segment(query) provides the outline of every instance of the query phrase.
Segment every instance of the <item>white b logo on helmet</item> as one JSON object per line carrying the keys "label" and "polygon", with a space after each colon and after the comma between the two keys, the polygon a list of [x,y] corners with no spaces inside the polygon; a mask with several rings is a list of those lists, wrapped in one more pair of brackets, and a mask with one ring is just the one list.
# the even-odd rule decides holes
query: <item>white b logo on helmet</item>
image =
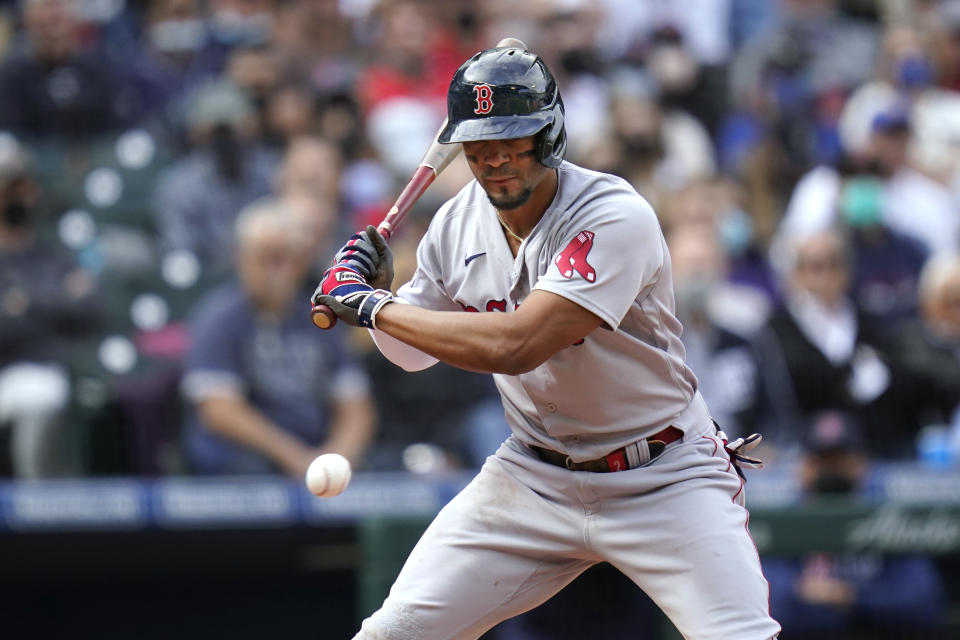
{"label": "white b logo on helmet", "polygon": [[484,115],[490,113],[493,107],[493,90],[489,85],[485,84],[474,85],[473,89],[476,95],[476,107],[474,110],[474,114]]}

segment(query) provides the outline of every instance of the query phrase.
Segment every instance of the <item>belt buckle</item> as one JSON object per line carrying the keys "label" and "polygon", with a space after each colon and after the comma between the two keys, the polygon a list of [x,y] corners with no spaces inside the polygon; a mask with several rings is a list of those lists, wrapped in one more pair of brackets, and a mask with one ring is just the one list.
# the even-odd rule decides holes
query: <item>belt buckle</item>
{"label": "belt buckle", "polygon": [[575,466],[576,463],[571,459],[573,458],[569,455],[565,457],[564,463],[567,469],[570,470],[574,470]]}

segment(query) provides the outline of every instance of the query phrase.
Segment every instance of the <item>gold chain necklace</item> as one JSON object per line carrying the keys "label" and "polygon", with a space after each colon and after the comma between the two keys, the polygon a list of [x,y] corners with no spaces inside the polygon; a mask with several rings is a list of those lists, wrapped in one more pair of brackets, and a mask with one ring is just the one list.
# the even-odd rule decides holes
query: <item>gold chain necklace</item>
{"label": "gold chain necklace", "polygon": [[523,243],[524,238],[515,233],[507,224],[500,215],[499,210],[495,209],[496,216],[501,225],[506,231],[507,233],[519,242]]}

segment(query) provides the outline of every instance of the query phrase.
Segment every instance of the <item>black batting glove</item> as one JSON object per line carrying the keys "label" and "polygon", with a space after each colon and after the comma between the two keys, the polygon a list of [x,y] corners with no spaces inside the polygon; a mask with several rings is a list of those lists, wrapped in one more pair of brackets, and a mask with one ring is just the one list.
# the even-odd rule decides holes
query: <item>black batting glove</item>
{"label": "black batting glove", "polygon": [[348,242],[335,256],[335,264],[345,264],[359,272],[373,288],[387,290],[391,289],[394,273],[392,252],[386,240],[374,226],[369,225],[366,229],[353,234]]}

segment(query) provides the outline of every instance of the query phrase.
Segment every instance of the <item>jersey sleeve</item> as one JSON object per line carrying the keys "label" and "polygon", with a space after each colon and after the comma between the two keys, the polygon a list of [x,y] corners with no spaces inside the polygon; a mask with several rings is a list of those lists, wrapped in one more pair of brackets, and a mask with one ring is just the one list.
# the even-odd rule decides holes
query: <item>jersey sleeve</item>
{"label": "jersey sleeve", "polygon": [[571,219],[560,231],[558,247],[545,274],[540,277],[534,288],[551,292],[573,301],[599,317],[612,329],[616,329],[633,303],[648,291],[659,279],[663,267],[665,248],[659,223],[651,207],[640,197],[623,197],[607,201]]}
{"label": "jersey sleeve", "polygon": [[[435,216],[417,249],[417,268],[411,280],[400,287],[396,293],[397,302],[410,304],[428,309],[444,311],[455,311],[460,309],[447,293],[443,283],[442,272],[442,263],[439,251],[440,222],[443,218],[445,207]],[[390,361],[408,371],[419,371],[430,367],[437,363],[437,359],[381,331],[372,330],[370,334],[381,353]]]}
{"label": "jersey sleeve", "polygon": [[[371,336],[378,349],[388,360],[407,371],[413,372],[429,368],[437,363],[438,359],[397,339],[382,331],[376,330],[369,330]],[[397,301],[403,303],[402,298]]]}

